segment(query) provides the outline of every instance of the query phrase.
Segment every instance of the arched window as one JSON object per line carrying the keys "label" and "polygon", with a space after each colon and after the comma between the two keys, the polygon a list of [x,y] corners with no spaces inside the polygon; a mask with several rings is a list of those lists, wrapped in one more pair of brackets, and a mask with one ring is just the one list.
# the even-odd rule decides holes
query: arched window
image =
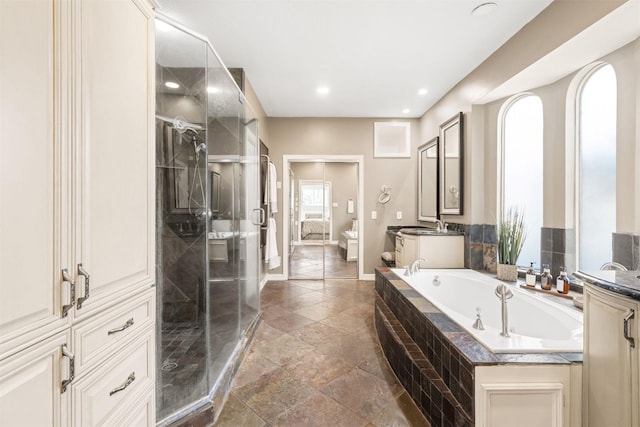
{"label": "arched window", "polygon": [[585,78],[578,94],[577,105],[577,200],[577,235],[578,241],[577,252],[578,268],[584,270],[598,270],[603,263],[612,261],[612,234],[616,229],[616,109],[617,101],[615,73],[612,66],[607,64],[597,68]]}
{"label": "arched window", "polygon": [[542,170],[543,150],[543,112],[542,103],[539,97],[532,95],[523,95],[510,102],[503,113],[502,144],[502,209],[504,213],[511,206],[523,209],[525,215],[526,239],[518,261],[518,266],[528,266],[530,262],[539,263],[541,252],[540,248],[541,232],[543,221],[543,174]]}

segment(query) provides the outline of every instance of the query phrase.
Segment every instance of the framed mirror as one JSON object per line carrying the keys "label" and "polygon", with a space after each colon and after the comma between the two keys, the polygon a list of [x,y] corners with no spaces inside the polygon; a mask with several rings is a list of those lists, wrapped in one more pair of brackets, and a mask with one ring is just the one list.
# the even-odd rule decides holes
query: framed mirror
{"label": "framed mirror", "polygon": [[440,214],[455,215],[463,215],[463,172],[464,166],[463,157],[464,137],[463,118],[463,113],[461,112],[440,125],[439,134],[439,210]]}
{"label": "framed mirror", "polygon": [[434,221],[439,218],[438,205],[438,142],[439,138],[435,137],[418,148],[418,221]]}

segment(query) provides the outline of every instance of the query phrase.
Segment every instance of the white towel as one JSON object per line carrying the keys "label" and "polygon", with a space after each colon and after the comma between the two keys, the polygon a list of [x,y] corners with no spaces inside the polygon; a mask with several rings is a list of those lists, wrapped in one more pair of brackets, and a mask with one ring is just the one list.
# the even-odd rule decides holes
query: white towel
{"label": "white towel", "polygon": [[281,263],[281,258],[278,254],[276,234],[276,223],[275,218],[269,218],[267,224],[267,232],[265,250],[265,261],[268,265],[268,269],[273,269],[279,267]]}
{"label": "white towel", "polygon": [[277,203],[277,178],[276,167],[272,162],[268,162],[268,169],[266,186],[265,197],[264,203],[269,206],[269,212],[274,213],[278,212]]}

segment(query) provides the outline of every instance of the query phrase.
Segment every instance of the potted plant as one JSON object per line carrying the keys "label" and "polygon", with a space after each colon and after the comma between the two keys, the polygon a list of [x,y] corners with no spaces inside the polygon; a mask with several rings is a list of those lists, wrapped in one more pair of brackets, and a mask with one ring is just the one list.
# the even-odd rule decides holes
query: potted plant
{"label": "potted plant", "polygon": [[500,220],[497,229],[497,245],[498,255],[497,278],[501,280],[512,281],[517,281],[517,261],[523,246],[526,236],[524,221],[524,211],[513,207],[509,207]]}

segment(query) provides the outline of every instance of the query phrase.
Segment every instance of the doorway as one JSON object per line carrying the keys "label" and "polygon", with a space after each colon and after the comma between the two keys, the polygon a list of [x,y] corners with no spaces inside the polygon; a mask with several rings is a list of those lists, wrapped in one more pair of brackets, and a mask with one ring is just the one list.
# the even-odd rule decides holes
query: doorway
{"label": "doorway", "polygon": [[285,156],[284,162],[289,178],[285,183],[284,195],[287,208],[284,235],[288,236],[284,253],[289,255],[285,261],[285,275],[290,279],[357,279],[362,275],[361,260],[362,256],[359,219],[361,215],[360,189],[362,188],[362,167],[361,156],[340,157],[336,156],[321,157],[295,156]]}

